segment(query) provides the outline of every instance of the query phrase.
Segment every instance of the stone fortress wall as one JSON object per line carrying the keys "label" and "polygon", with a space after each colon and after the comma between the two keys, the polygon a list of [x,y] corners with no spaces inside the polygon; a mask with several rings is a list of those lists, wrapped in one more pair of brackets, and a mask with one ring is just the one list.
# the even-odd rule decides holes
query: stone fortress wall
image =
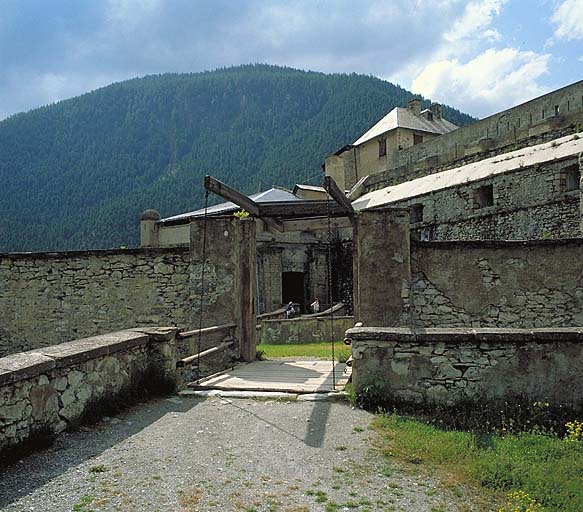
{"label": "stone fortress wall", "polygon": [[160,249],[129,249],[56,253],[0,254],[0,356],[55,344],[81,337],[91,336],[116,330],[144,325],[169,325],[192,326],[195,319],[190,305],[197,300],[193,290],[189,250],[182,248]]}
{"label": "stone fortress wall", "polygon": [[411,244],[411,268],[410,309],[402,316],[402,325],[417,327],[488,327],[513,328],[558,327],[583,326],[583,262],[580,256],[583,249],[583,239],[563,239],[565,240],[531,241],[419,242]]}
{"label": "stone fortress wall", "polygon": [[[575,154],[568,158],[520,168],[511,172],[493,175],[484,179],[429,193],[395,203],[394,206],[422,208],[421,221],[412,217],[412,232],[415,237],[422,240],[515,240],[572,238],[581,236],[580,191],[580,158]],[[491,187],[492,204],[483,206],[478,203],[480,191]]]}
{"label": "stone fortress wall", "polygon": [[[385,170],[370,175],[361,186],[361,193],[396,184],[454,167],[524,147],[548,141],[583,130],[583,80],[520,105],[495,114],[470,125],[410,147],[392,152],[388,156]],[[369,174],[363,171],[358,174]]]}

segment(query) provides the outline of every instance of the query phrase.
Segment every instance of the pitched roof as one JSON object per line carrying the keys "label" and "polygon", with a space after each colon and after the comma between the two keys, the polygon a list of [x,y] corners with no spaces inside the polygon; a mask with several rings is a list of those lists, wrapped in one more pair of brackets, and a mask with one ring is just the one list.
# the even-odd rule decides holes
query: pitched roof
{"label": "pitched roof", "polygon": [[415,179],[398,185],[388,187],[367,193],[352,202],[353,208],[363,210],[391,204],[397,202],[455,186],[480,180],[496,175],[518,170],[522,168],[557,160],[577,155],[583,151],[583,137],[579,138],[570,135],[550,142],[521,149],[472,163],[453,169]]}
{"label": "pitched roof", "polygon": [[[266,191],[250,195],[249,198],[258,203],[267,202],[277,202],[300,201],[301,199],[297,197],[290,191],[286,189],[278,187],[274,187]],[[241,209],[239,206],[231,202],[224,202],[207,208],[207,215],[219,215],[237,211]],[[181,221],[185,221],[191,218],[203,216],[205,212],[204,208],[191,212],[185,213],[162,219],[158,222],[163,223],[176,223]]]}
{"label": "pitched roof", "polygon": [[459,127],[443,118],[435,119],[430,121],[424,117],[413,114],[408,108],[396,107],[353,143],[353,146],[357,146],[366,142],[384,133],[397,128],[405,128],[413,130],[439,134],[449,133]]}

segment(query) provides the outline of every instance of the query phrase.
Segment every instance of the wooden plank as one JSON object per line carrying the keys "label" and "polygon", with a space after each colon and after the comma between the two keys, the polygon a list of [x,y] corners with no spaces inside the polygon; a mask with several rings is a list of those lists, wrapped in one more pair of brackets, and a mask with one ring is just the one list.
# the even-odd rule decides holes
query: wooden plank
{"label": "wooden plank", "polygon": [[178,338],[185,338],[195,336],[199,334],[204,335],[210,334],[226,330],[232,329],[236,327],[236,323],[226,324],[217,326],[213,326],[201,329],[197,329],[189,331],[179,332],[177,335]]}
{"label": "wooden plank", "polygon": [[258,204],[248,197],[218,180],[208,175],[204,179],[204,185],[206,189],[236,204],[253,216],[259,216],[259,208]]}
{"label": "wooden plank", "polygon": [[178,360],[176,364],[177,368],[185,366],[192,363],[197,360],[214,354],[225,350],[230,346],[234,345],[234,342],[226,342],[228,343],[223,343],[215,347],[210,348],[197,354]]}
{"label": "wooden plank", "polygon": [[[319,230],[328,230],[328,220],[325,216],[321,218],[319,218],[296,220],[283,220],[282,223],[284,232],[288,232],[308,230],[316,231]],[[345,228],[351,227],[352,225],[348,218],[344,217],[339,217],[330,219],[330,226],[332,229]]]}
{"label": "wooden plank", "polygon": [[333,199],[337,202],[340,207],[346,214],[351,215],[355,213],[351,203],[346,196],[340,189],[336,183],[331,176],[325,176],[323,182],[323,187]]}
{"label": "wooden plank", "polygon": [[[308,393],[332,391],[332,361],[314,360],[300,360],[286,361],[276,360],[274,361],[258,361],[240,366],[219,376],[204,379],[198,383],[189,384],[189,386],[198,389],[237,390],[254,391],[278,391],[296,393]],[[335,363],[336,379],[336,390],[343,389],[349,378],[350,372],[344,372],[345,365],[341,363]]]}
{"label": "wooden plank", "polygon": [[318,217],[327,217],[329,211],[331,216],[338,217],[347,215],[345,210],[340,207],[335,201],[328,201],[314,200],[312,201],[284,202],[274,202],[256,203],[259,208],[259,217],[275,217],[280,219],[291,218]]}

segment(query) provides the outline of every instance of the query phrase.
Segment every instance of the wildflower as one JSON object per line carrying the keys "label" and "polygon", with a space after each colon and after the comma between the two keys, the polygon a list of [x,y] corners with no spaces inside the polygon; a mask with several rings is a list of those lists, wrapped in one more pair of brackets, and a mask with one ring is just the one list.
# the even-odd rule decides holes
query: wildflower
{"label": "wildflower", "polygon": [[564,424],[568,434],[564,437],[567,442],[574,442],[583,441],[583,423],[579,421],[575,420]]}

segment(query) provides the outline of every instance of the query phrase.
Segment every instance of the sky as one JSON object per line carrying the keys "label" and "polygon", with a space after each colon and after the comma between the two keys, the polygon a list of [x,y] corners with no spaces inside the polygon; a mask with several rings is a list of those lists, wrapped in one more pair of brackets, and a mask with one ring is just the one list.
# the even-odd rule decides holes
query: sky
{"label": "sky", "polygon": [[118,81],[139,76],[169,72],[194,72],[247,63],[267,63],[326,72],[359,73],[378,77],[481,118],[579,80],[583,79],[583,0],[192,0],[0,0],[0,118],[78,95]]}

